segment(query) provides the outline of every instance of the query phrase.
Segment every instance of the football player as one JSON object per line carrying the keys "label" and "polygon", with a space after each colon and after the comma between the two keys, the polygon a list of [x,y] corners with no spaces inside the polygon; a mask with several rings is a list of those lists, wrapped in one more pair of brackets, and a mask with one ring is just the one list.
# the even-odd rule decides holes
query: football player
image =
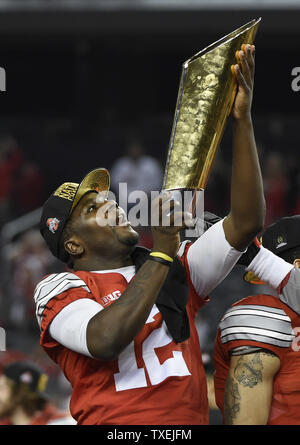
{"label": "football player", "polygon": [[48,394],[46,393],[48,377],[39,366],[27,361],[16,361],[5,366],[0,377],[0,425],[75,425],[76,421],[71,416],[69,412],[65,412],[60,410],[50,402]]}
{"label": "football player", "polygon": [[244,278],[254,284],[265,284],[262,278],[273,287],[265,289],[264,293],[242,299],[227,310],[220,323],[214,350],[215,374],[214,379],[215,385],[216,401],[223,415],[224,424],[264,424],[275,425],[300,424],[300,404],[298,382],[300,369],[299,340],[300,320],[299,311],[300,245],[300,215],[282,218],[271,225],[265,230],[261,238],[262,245],[251,246],[253,258],[248,267]]}
{"label": "football player", "polygon": [[60,366],[73,388],[70,406],[71,413],[79,424],[208,424],[208,412],[206,382],[198,337],[194,321],[197,311],[208,299],[209,293],[226,277],[254,237],[263,227],[265,208],[262,181],[251,117],[254,74],[254,46],[244,44],[237,55],[238,63],[231,68],[237,81],[238,89],[232,111],[234,127],[233,146],[233,166],[231,188],[231,208],[228,216],[212,227],[193,243],[185,242],[180,245],[180,230],[185,226],[173,224],[177,216],[185,216],[173,200],[171,206],[174,210],[168,227],[161,222],[169,211],[170,194],[164,193],[153,201],[151,208],[161,216],[159,224],[152,226],[153,248],[151,253],[137,246],[139,236],[127,220],[125,212],[112,201],[103,199],[103,194],[109,190],[109,173],[104,169],[96,169],[89,173],[80,184],[64,183],[50,197],[44,205],[40,226],[41,233],[52,253],[66,263],[73,271],[47,276],[37,286],[35,292],[36,312],[41,331],[41,344],[49,356]]}

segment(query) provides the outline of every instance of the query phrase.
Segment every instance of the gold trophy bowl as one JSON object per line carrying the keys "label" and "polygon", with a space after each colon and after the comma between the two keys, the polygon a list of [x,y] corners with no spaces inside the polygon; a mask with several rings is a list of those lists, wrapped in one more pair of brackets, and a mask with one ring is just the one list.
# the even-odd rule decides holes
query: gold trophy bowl
{"label": "gold trophy bowl", "polygon": [[204,190],[209,176],[210,171],[230,113],[235,98],[237,87],[236,82],[230,67],[236,63],[235,53],[240,49],[242,44],[253,44],[261,18],[251,21],[202,50],[183,63],[174,119],[169,146],[162,188],[164,190],[176,190],[181,189]]}

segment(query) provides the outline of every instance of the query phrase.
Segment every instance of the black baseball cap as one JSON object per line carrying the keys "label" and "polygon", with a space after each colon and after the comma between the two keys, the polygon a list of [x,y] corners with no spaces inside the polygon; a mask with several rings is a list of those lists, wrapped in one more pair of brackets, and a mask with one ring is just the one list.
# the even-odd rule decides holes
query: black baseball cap
{"label": "black baseball cap", "polygon": [[64,249],[60,249],[60,242],[65,225],[72,212],[83,196],[90,192],[108,192],[110,185],[110,176],[108,170],[104,168],[98,168],[89,172],[83,179],[80,184],[71,182],[64,183],[59,187],[51,195],[45,203],[43,207],[40,223],[40,232],[44,239],[52,254],[64,262],[67,260],[67,255]]}
{"label": "black baseball cap", "polygon": [[[296,215],[288,217],[284,217],[269,225],[263,233],[259,241],[261,245],[280,257],[283,253],[300,246],[300,215]],[[244,278],[245,280],[254,284],[262,284],[261,280],[253,274],[254,273],[250,271],[245,274]]]}
{"label": "black baseball cap", "polygon": [[28,386],[30,391],[37,394],[41,396],[41,397],[46,396],[45,392],[48,381],[48,377],[43,371],[40,367],[33,363],[24,361],[17,361],[19,362],[14,362],[4,367],[3,374],[8,378],[17,384],[22,384]]}

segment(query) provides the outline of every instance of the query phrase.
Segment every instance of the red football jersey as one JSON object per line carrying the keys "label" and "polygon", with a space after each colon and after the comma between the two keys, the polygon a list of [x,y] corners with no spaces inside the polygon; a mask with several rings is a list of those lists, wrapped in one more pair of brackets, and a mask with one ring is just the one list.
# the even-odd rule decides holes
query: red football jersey
{"label": "red football jersey", "polygon": [[155,304],[144,326],[136,337],[122,352],[117,360],[109,361],[97,360],[75,352],[61,345],[50,336],[48,328],[52,320],[66,305],[80,298],[90,298],[105,307],[113,303],[124,291],[129,284],[121,273],[78,272],[52,275],[44,279],[37,287],[35,297],[37,304],[37,314],[41,327],[41,344],[48,355],[60,366],[73,389],[70,405],[71,414],[80,425],[103,424],[135,425],[184,424],[208,424],[208,408],[206,382],[198,336],[194,321],[196,313],[206,300],[196,294],[190,279],[185,251],[181,260],[187,272],[189,291],[189,297],[187,307],[191,334],[188,340],[177,344],[172,340],[160,313]]}
{"label": "red football jersey", "polygon": [[214,378],[216,402],[224,417],[224,395],[226,380],[230,363],[230,350],[244,346],[255,346],[274,352],[280,359],[280,368],[274,378],[273,387],[273,393],[270,412],[267,424],[272,425],[300,424],[300,346],[298,333],[300,332],[300,316],[283,303],[276,296],[261,294],[243,299],[233,305],[224,315],[219,326],[214,349],[214,355],[215,373]]}

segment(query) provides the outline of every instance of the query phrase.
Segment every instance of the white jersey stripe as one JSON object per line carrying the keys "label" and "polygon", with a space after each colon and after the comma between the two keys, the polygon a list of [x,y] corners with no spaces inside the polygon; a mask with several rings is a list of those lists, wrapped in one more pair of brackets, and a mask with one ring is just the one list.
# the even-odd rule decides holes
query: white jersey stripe
{"label": "white jersey stripe", "polygon": [[291,341],[280,340],[269,337],[265,337],[265,336],[258,334],[236,333],[234,334],[228,334],[226,337],[222,338],[222,343],[224,344],[228,343],[232,341],[243,341],[244,343],[249,345],[250,340],[251,341],[255,342],[264,343],[267,345],[273,345],[277,347],[286,348],[290,347],[291,345]]}
{"label": "white jersey stripe", "polygon": [[84,281],[76,275],[72,273],[66,272],[67,273],[53,274],[47,277],[38,284],[35,291],[34,298],[36,305],[36,314],[39,325],[41,325],[42,316],[45,308],[49,301],[56,296],[70,289],[74,288],[83,288],[85,291],[90,292],[90,290]]}
{"label": "white jersey stripe", "polygon": [[268,313],[272,313],[281,314],[285,315],[285,312],[280,308],[271,307],[262,305],[255,305],[249,304],[247,305],[241,305],[233,306],[229,309],[228,309],[226,313],[232,313],[238,310],[245,309],[252,309]]}
{"label": "white jersey stripe", "polygon": [[226,336],[230,334],[240,334],[238,333],[256,334],[289,342],[293,340],[294,336],[291,334],[292,335],[282,334],[282,333],[270,330],[258,328],[252,328],[247,326],[243,327],[244,326],[235,326],[237,327],[232,327],[223,329],[221,333],[221,339]]}
{"label": "white jersey stripe", "polygon": [[249,309],[245,309],[237,310],[233,312],[227,312],[222,319],[222,321],[223,321],[229,317],[232,317],[240,315],[255,315],[268,318],[272,318],[284,321],[286,321],[290,324],[290,319],[287,315],[283,315],[275,313],[260,310],[252,309],[251,310],[251,306]]}
{"label": "white jersey stripe", "polygon": [[75,288],[82,287],[89,292],[90,292],[88,288],[82,280],[78,280],[78,282],[76,282],[69,280],[64,280],[63,282],[58,285],[50,292],[39,301],[37,303],[37,308],[42,307],[43,307],[48,303],[45,303],[45,301],[49,302],[48,301],[57,295],[58,295],[71,288]]}
{"label": "white jersey stripe", "polygon": [[[61,281],[62,279],[67,277],[67,275],[73,275],[75,274],[70,274],[67,272],[68,273],[57,274],[53,274],[43,280],[37,285],[35,289],[34,296],[36,302],[39,297],[40,291],[46,286],[47,286],[56,281]],[[77,278],[79,277],[74,276]]]}
{"label": "white jersey stripe", "polygon": [[50,282],[56,278],[59,274],[52,274],[50,275],[42,280],[43,281],[39,282],[35,289],[35,294],[37,294],[42,287]]}
{"label": "white jersey stripe", "polygon": [[[59,290],[59,292],[56,292],[56,294],[61,293],[63,292],[61,286],[63,287],[64,283],[67,284],[71,282],[75,283],[74,284],[74,287],[82,286],[86,286],[86,284],[79,278],[73,279],[66,279],[61,282],[58,282],[54,287],[52,286],[47,287],[47,289],[45,289],[37,300],[36,303],[39,304],[47,297],[51,294],[56,290]],[[56,283],[57,279],[55,282]]]}
{"label": "white jersey stripe", "polygon": [[[42,317],[44,310],[46,307],[49,301],[57,295],[59,294],[56,294],[51,297],[50,297],[41,304],[39,304],[36,308],[36,313],[37,317]],[[63,290],[60,293],[71,288],[82,287],[80,286],[75,286],[77,287],[71,286],[73,287],[67,286],[65,286]]]}

